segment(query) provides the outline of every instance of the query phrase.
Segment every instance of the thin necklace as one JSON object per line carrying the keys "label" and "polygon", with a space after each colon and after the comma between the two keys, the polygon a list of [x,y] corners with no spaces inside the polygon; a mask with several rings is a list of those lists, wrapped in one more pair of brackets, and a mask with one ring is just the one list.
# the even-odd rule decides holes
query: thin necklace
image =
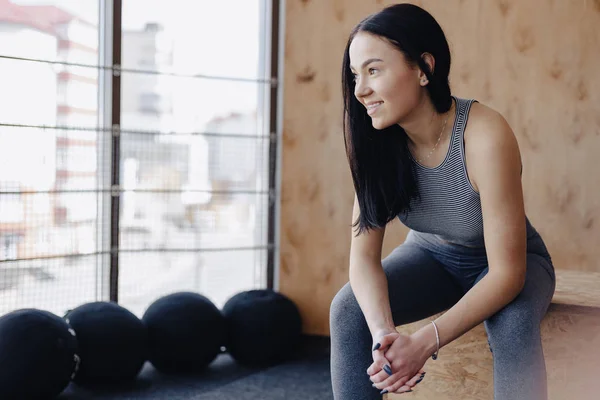
{"label": "thin necklace", "polygon": [[432,149],[429,153],[425,158],[417,159],[418,162],[421,163],[426,160],[430,158],[430,157],[437,147],[440,141],[445,128],[447,122],[450,115],[450,113],[448,113],[448,114],[441,129],[438,139],[436,143]]}

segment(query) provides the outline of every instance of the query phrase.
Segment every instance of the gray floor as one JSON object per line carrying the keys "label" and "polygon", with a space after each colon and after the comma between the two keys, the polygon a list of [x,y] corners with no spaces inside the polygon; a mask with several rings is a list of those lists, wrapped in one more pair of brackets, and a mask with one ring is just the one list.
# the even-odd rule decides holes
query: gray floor
{"label": "gray floor", "polygon": [[265,369],[253,369],[240,366],[227,354],[220,354],[204,373],[196,376],[168,376],[158,373],[148,362],[131,388],[117,390],[113,389],[102,392],[88,390],[72,384],[59,396],[57,400],[77,400],[81,399],[106,400],[110,399],[119,400],[147,399],[198,400],[212,399],[227,400],[249,400],[253,399],[276,400],[295,400],[332,399],[330,380],[329,359],[329,338],[305,337],[298,355],[288,362]]}

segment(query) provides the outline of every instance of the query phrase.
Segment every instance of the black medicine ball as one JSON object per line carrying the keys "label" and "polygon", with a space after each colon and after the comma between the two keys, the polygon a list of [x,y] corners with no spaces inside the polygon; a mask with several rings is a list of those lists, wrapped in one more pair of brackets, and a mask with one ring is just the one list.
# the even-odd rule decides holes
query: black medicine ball
{"label": "black medicine ball", "polygon": [[79,345],[80,367],[74,379],[77,384],[86,385],[125,384],[135,380],[147,358],[147,331],[141,320],[131,312],[115,303],[111,302],[94,302],[79,306],[66,314],[65,318],[75,331]]}
{"label": "black medicine ball", "polygon": [[31,309],[23,309],[6,314],[0,318],[0,399],[7,400],[40,399],[51,399],[59,395],[67,386],[76,367],[77,340],[67,323],[59,317],[47,311]]}
{"label": "black medicine ball", "polygon": [[180,292],[165,296],[155,301],[147,310],[142,318],[147,327],[149,334],[150,360],[156,369],[165,373],[186,373],[200,371],[209,365],[218,355],[225,340],[225,322],[219,309],[206,297],[197,293],[185,292]]}
{"label": "black medicine ball", "polygon": [[300,314],[295,304],[285,296],[272,290],[265,289],[248,291],[237,294],[228,300],[222,311],[227,323],[228,337],[226,346],[228,351],[235,360],[242,364],[261,366],[274,364],[283,361],[292,356],[297,349],[300,341],[302,330],[302,322]]}

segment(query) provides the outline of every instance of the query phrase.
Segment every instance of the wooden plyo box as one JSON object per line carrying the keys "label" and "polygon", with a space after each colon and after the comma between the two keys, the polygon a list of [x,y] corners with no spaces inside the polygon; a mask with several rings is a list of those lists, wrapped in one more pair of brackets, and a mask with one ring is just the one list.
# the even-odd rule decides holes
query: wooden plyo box
{"label": "wooden plyo box", "polygon": [[[550,400],[600,400],[600,273],[556,270],[557,284],[556,291],[548,312],[541,325],[543,347],[545,356],[548,379],[548,392]],[[435,361],[429,360],[424,367],[427,372],[426,378],[414,388],[411,393],[385,395],[387,399],[444,400],[493,400],[493,361],[483,324],[481,324],[440,350],[440,357]],[[437,317],[437,315],[420,321],[396,328],[399,332],[409,334]]]}

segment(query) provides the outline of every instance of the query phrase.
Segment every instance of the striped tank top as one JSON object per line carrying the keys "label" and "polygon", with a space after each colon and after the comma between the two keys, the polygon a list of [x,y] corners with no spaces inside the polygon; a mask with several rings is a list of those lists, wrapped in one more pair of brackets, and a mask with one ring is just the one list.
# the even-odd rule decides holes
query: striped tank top
{"label": "striped tank top", "polygon": [[[477,100],[469,100],[453,97],[456,102],[455,122],[452,130],[449,149],[444,160],[438,166],[431,168],[421,165],[411,156],[415,171],[420,198],[413,198],[411,202],[411,211],[403,211],[398,216],[401,222],[413,231],[435,235],[441,240],[469,247],[484,247],[483,220],[480,197],[469,181],[465,161],[464,132],[471,106]],[[535,231],[527,219],[528,238]]]}

